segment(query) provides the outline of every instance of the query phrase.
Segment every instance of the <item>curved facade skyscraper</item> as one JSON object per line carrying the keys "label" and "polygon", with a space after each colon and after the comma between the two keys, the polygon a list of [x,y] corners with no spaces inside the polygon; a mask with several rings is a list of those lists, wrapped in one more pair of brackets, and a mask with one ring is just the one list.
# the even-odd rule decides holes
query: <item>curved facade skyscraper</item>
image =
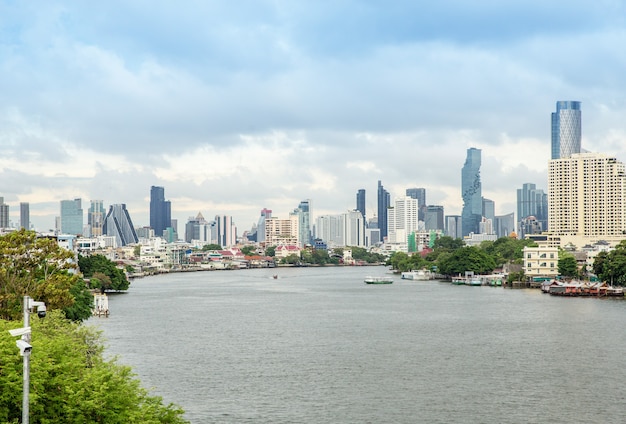
{"label": "curved facade skyscraper", "polygon": [[481,149],[469,148],[467,151],[467,157],[464,165],[462,169],[462,197],[463,201],[462,218],[462,236],[466,236],[472,233],[479,234],[479,225],[482,219],[483,206],[482,197],[482,186],[480,178],[481,154]]}
{"label": "curved facade skyscraper", "polygon": [[125,204],[113,204],[110,207],[104,222],[103,233],[108,236],[114,236],[116,240],[116,246],[119,247],[134,243],[138,243],[138,238],[131,219]]}
{"label": "curved facade skyscraper", "polygon": [[556,111],[551,114],[551,159],[567,158],[576,153],[581,153],[581,140],[582,136],[581,127],[581,102],[577,101],[558,101],[556,104]]}

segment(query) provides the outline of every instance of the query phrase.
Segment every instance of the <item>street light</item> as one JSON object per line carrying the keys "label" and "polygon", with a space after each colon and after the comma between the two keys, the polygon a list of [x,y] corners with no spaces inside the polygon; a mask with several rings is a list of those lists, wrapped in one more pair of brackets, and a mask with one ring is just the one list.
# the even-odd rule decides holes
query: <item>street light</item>
{"label": "street light", "polygon": [[46,317],[46,307],[44,302],[35,301],[28,296],[24,296],[23,313],[23,327],[18,329],[8,330],[13,337],[22,336],[16,342],[17,347],[20,349],[20,353],[23,357],[23,396],[22,419],[23,424],[29,424],[29,391],[30,369],[30,355],[32,350],[31,339],[30,314],[32,309],[37,308],[37,315],[41,318]]}

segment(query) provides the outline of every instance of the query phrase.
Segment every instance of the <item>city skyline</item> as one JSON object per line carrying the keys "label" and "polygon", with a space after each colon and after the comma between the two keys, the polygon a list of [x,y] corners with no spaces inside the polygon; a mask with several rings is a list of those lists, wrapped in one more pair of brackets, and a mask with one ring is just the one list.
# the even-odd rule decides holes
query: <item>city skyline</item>
{"label": "city skyline", "polygon": [[174,219],[181,223],[201,212],[206,216],[230,214],[239,228],[246,229],[258,220],[258,210],[267,207],[283,218],[303,199],[312,199],[316,216],[354,209],[354,193],[365,188],[368,219],[376,209],[376,183],[380,180],[393,199],[402,196],[407,188],[426,187],[429,204],[443,206],[447,216],[461,214],[460,173],[467,147],[482,150],[482,195],[496,203],[496,216],[516,211],[516,190],[527,182],[546,192],[551,148],[550,116],[557,101],[578,100],[584,108],[582,147],[626,161],[626,88],[621,83],[624,63],[619,53],[626,38],[623,21],[626,5],[616,2],[561,2],[419,4],[399,1],[390,6],[357,2],[297,4],[259,1],[242,8],[227,2],[188,5],[154,4],[150,8],[114,1],[98,4],[56,4],[35,0],[0,4],[0,47],[4,58],[0,73],[0,143],[4,152],[0,164],[0,194],[10,206],[11,222],[19,223],[19,203],[28,203],[30,223],[42,231],[54,228],[60,199],[103,200],[106,205],[125,203],[137,226],[149,226],[149,186],[166,187]]}

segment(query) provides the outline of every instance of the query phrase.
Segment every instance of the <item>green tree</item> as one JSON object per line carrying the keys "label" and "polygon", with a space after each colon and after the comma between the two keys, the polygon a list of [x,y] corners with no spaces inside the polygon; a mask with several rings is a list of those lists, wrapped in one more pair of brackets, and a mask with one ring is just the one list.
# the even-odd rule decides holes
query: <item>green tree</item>
{"label": "green tree", "polygon": [[[23,296],[27,295],[39,301],[44,301],[49,309],[58,309],[65,310],[74,306],[77,301],[84,302],[86,298],[82,293],[87,291],[79,276],[71,272],[76,269],[73,253],[66,249],[60,247],[55,239],[38,237],[35,232],[22,229],[0,237],[0,318],[7,319],[20,319],[22,315]],[[92,313],[84,314],[79,312],[91,307],[92,299],[74,308],[73,318],[78,319],[87,319]]]}
{"label": "green tree", "polygon": [[453,238],[449,236],[442,236],[442,237],[435,239],[433,249],[437,250],[438,249],[444,249],[448,251],[453,251],[465,246],[465,242],[461,239],[457,238]]}
{"label": "green tree", "polygon": [[242,253],[247,256],[251,256],[256,254],[256,250],[255,246],[249,245],[242,247],[241,250]]}
{"label": "green tree", "polygon": [[[33,350],[31,354],[30,375],[30,420],[35,423],[185,423],[180,407],[172,404],[164,405],[162,398],[150,395],[141,385],[129,368],[103,358],[103,348],[99,333],[92,328],[65,320],[59,311],[51,311],[45,319],[38,319],[35,315],[31,321]],[[22,375],[22,359],[15,345],[15,338],[8,336],[8,330],[16,325],[0,319],[0,356],[2,360],[2,372],[0,376],[0,422],[17,423],[21,417]]]}
{"label": "green tree", "polygon": [[271,257],[275,257],[275,251],[277,246],[268,246],[265,251],[265,255]]}
{"label": "green tree", "polygon": [[324,265],[330,263],[330,258],[327,250],[323,249],[314,249],[312,253],[313,261],[313,263],[321,265]]}
{"label": "green tree", "polygon": [[218,250],[222,250],[222,246],[221,246],[218,244],[207,244],[202,247],[202,251],[209,251]]}
{"label": "green tree", "polygon": [[579,273],[576,258],[571,254],[563,252],[565,251],[560,251],[559,254],[558,267],[558,271],[560,275],[567,277],[578,277]]}
{"label": "green tree", "polygon": [[441,255],[437,263],[439,272],[446,275],[452,275],[463,274],[467,271],[472,271],[478,274],[490,273],[496,268],[496,264],[493,258],[484,251],[475,246],[467,246],[456,250],[445,256]]}
{"label": "green tree", "polygon": [[85,278],[91,278],[96,273],[101,273],[105,275],[110,279],[111,283],[109,288],[105,288],[105,290],[113,290],[118,291],[127,290],[130,284],[123,270],[117,267],[115,263],[102,255],[97,254],[95,255],[85,256],[79,255],[78,262],[80,270]]}
{"label": "green tree", "polygon": [[593,268],[595,273],[601,280],[617,286],[626,286],[626,240],[620,242],[613,251],[600,253],[595,257]]}

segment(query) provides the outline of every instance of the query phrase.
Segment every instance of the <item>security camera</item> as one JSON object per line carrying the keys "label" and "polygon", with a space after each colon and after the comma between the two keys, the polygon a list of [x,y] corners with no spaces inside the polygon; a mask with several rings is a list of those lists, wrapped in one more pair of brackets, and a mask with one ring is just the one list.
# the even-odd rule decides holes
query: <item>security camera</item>
{"label": "security camera", "polygon": [[39,318],[44,318],[46,315],[46,306],[44,305],[38,305],[37,308],[37,314]]}
{"label": "security camera", "polygon": [[30,353],[32,351],[32,347],[29,343],[24,340],[20,339],[19,338],[16,342],[17,347],[20,349],[20,353],[22,356],[26,353]]}

